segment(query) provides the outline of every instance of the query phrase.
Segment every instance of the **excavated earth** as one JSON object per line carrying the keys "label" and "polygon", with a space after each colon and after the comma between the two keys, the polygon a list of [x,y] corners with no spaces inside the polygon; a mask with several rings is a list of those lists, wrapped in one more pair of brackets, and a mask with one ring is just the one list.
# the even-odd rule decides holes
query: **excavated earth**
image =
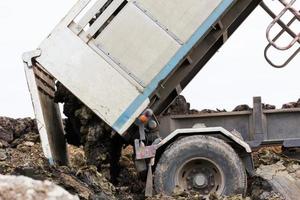
{"label": "excavated earth", "polygon": [[[99,132],[99,126],[106,126],[94,124],[92,127],[85,128],[81,127],[81,131],[87,135],[82,140],[89,140],[88,145],[78,146],[68,145],[69,158],[70,162],[69,166],[50,166],[43,155],[40,141],[35,122],[31,118],[19,119],[13,119],[5,117],[0,117],[0,174],[4,175],[25,176],[36,180],[49,181],[60,186],[73,195],[77,195],[81,199],[87,200],[114,199],[145,199],[144,194],[144,183],[140,179],[134,167],[132,159],[133,149],[129,146],[124,145],[122,148],[122,155],[120,161],[120,173],[113,185],[110,181],[109,164],[107,152],[101,151],[95,153],[95,148],[89,151],[89,145],[100,145],[99,141],[95,141],[95,138],[102,139],[106,133],[105,131]],[[300,188],[300,161],[287,158],[282,152],[281,147],[272,147],[262,149],[254,153],[254,158],[257,175],[249,178],[248,183],[249,185],[246,198],[239,195],[231,197],[217,197],[211,194],[210,199],[215,200],[219,199],[226,200],[251,199],[255,200],[257,199],[280,200],[289,198],[289,194],[283,194],[290,189],[291,193],[293,188],[284,188],[288,184],[292,184]],[[176,105],[167,110],[167,114],[196,113],[200,111],[191,110],[183,97],[179,97],[175,102]],[[173,197],[165,197],[158,195],[148,200],[163,199],[202,199],[202,197],[196,194],[190,194],[184,191],[175,190]],[[79,105],[80,113],[76,114],[81,116],[81,124],[87,123],[87,119],[92,118],[89,111]],[[281,177],[288,177],[289,181],[286,185],[278,185]],[[284,108],[297,107],[300,105],[299,101],[293,103],[285,104]],[[248,105],[237,106],[236,111],[251,109]],[[207,110],[199,112],[225,112],[225,110],[219,110],[215,111]],[[274,109],[275,107],[267,105],[266,109]],[[1,196],[1,190],[0,189],[0,199],[7,200]],[[13,190],[17,195],[19,190]]]}

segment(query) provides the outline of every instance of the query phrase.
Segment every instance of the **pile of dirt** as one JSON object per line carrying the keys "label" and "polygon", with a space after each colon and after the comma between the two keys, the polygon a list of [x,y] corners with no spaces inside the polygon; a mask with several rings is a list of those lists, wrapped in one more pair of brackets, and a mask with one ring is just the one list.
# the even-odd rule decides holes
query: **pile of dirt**
{"label": "pile of dirt", "polygon": [[4,117],[0,117],[0,147],[8,147],[9,145],[16,146],[16,144],[22,136],[23,138],[25,134],[30,133],[37,132],[35,121],[29,118],[21,119],[15,119]]}
{"label": "pile of dirt", "polygon": [[[16,120],[2,117],[0,123],[1,130],[0,134],[2,139],[0,151],[0,173],[7,175],[27,176],[37,180],[43,181],[48,180],[62,187],[72,194],[77,195],[81,199],[90,199],[94,200],[99,199],[128,199],[132,200],[145,199],[144,194],[144,184],[140,179],[135,169],[132,159],[133,150],[131,147],[127,147],[122,150],[122,155],[120,161],[120,175],[118,178],[118,182],[114,185],[108,181],[110,177],[109,168],[109,163],[102,166],[101,171],[98,170],[96,166],[88,164],[86,156],[83,147],[68,146],[68,150],[70,158],[70,166],[50,166],[44,157],[34,121],[28,118]],[[254,155],[255,165],[259,170],[265,169],[260,166],[271,166],[275,164],[281,171],[286,171],[294,177],[299,176],[300,166],[298,170],[298,161],[285,158],[281,151],[282,150],[264,149]],[[259,199],[280,200],[284,197],[273,191],[274,187],[260,177],[254,177],[249,179],[248,199]],[[179,190],[171,197],[164,197],[159,195],[148,199],[150,200],[163,199],[203,199],[197,194],[192,194]],[[216,198],[213,194],[209,199],[214,200],[220,199],[225,200],[230,200],[245,199],[240,195],[229,197]],[[3,139],[8,135],[12,135],[13,139]],[[277,163],[282,161],[284,168]]]}
{"label": "pile of dirt", "polygon": [[[282,146],[263,148],[258,151],[254,153],[254,160],[256,169],[256,174],[266,183],[268,183],[268,187],[271,187],[272,191],[276,191],[278,196],[282,199],[299,199],[300,189],[300,160],[292,158],[292,155],[287,150],[282,148]],[[266,195],[267,193],[263,191],[264,187],[262,187],[262,184],[258,185],[256,192],[260,191],[260,195]],[[257,194],[253,194],[252,196],[257,196]],[[289,156],[286,155],[288,152]]]}
{"label": "pile of dirt", "polygon": [[291,102],[287,103],[282,106],[282,109],[296,108],[300,108],[300,100],[299,98],[297,102]]}
{"label": "pile of dirt", "polygon": [[191,109],[190,107],[190,103],[187,102],[184,96],[180,95],[173,101],[173,102],[165,112],[164,115],[183,115],[192,114],[209,113],[213,113],[224,112],[228,112],[224,109],[220,110],[221,109],[214,110],[208,109],[204,109],[200,111],[195,109]]}
{"label": "pile of dirt", "polygon": [[[214,113],[227,112],[227,110],[223,109],[218,109],[214,110],[208,109],[199,110],[193,109],[190,108],[190,103],[187,102],[184,96],[180,95],[179,95],[169,107],[164,114],[165,115],[178,115],[193,114],[197,114]],[[284,109],[300,108],[300,99],[297,99],[299,100],[295,102],[291,102],[284,104],[283,104],[281,108]],[[243,104],[236,106],[231,112],[247,111],[251,111],[252,109],[249,105],[245,104]],[[262,104],[263,109],[266,110],[272,110],[276,109],[276,105],[266,104]]]}
{"label": "pile of dirt", "polygon": [[48,180],[64,188],[72,194],[78,195],[82,199],[138,199],[139,196],[143,196],[141,192],[140,192],[143,187],[139,182],[133,183],[132,181],[139,180],[134,170],[133,164],[131,160],[131,151],[123,151],[125,152],[121,160],[121,165],[123,165],[121,172],[119,185],[123,187],[114,186],[108,181],[109,175],[109,165],[103,167],[100,174],[95,165],[89,165],[84,152],[83,147],[77,147],[69,145],[68,148],[70,159],[70,166],[50,166],[45,158],[44,158],[38,133],[34,121],[28,118],[15,120],[2,117],[0,123],[1,130],[0,135],[5,136],[10,133],[14,136],[13,139],[5,140],[1,140],[0,155],[0,174],[9,175],[20,175],[30,177],[37,180]]}
{"label": "pile of dirt", "polygon": [[68,90],[60,83],[58,81],[54,102],[63,104],[63,112],[67,118],[64,120],[65,125],[66,139],[68,143],[77,146],[83,145],[87,159],[89,163],[94,165],[101,169],[101,166],[107,164],[110,150],[111,142],[111,128],[108,126],[99,118],[77,98]]}
{"label": "pile of dirt", "polygon": [[103,171],[107,165],[111,166],[109,180],[115,184],[118,182],[117,178],[120,172],[119,160],[120,160],[122,148],[125,142],[123,140],[118,134],[113,134],[112,129],[91,110],[87,107],[67,89],[62,84],[58,82],[54,100],[57,103],[63,103],[63,112],[67,118],[64,121],[66,137],[67,143],[78,147],[82,146],[86,156],[87,165],[95,165],[98,171]]}

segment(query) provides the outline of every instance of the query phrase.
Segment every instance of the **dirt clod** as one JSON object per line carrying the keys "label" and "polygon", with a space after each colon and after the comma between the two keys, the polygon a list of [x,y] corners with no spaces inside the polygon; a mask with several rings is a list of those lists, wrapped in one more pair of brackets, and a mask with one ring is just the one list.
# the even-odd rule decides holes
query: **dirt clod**
{"label": "dirt clod", "polygon": [[7,155],[5,150],[1,149],[0,150],[0,161],[3,161],[7,159]]}

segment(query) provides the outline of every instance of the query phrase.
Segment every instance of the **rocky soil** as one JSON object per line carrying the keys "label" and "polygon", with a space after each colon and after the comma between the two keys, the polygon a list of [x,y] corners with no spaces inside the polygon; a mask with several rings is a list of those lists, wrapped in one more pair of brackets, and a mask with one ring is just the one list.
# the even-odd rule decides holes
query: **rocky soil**
{"label": "rocky soil", "polygon": [[0,175],[0,199],[3,200],[13,200],[11,199],[22,200],[26,199],[39,200],[79,200],[78,196],[72,195],[62,188],[47,180],[43,181],[34,180],[30,178],[23,176],[16,176]]}
{"label": "rocky soil", "polygon": [[0,174],[7,175],[23,175],[38,180],[48,180],[63,187],[72,194],[78,195],[79,199],[90,199],[94,200],[101,199],[143,199],[143,191],[144,185],[139,179],[132,162],[132,149],[128,147],[123,150],[123,154],[120,161],[121,169],[121,173],[118,178],[118,182],[115,186],[108,181],[110,179],[109,170],[109,164],[103,165],[100,172],[95,165],[88,164],[83,148],[69,145],[68,148],[70,158],[70,166],[50,166],[47,160],[43,157],[43,153],[34,120],[28,118],[24,119],[15,119],[0,117],[0,135],[4,137],[0,141]]}
{"label": "rocky soil", "polygon": [[[190,107],[190,103],[187,102],[184,96],[181,95],[177,97],[173,103],[167,110],[164,114],[165,115],[169,115],[188,114],[199,114],[212,113],[229,112],[248,111],[253,110],[250,106],[246,104],[242,104],[235,107],[232,111],[228,111],[224,109],[218,109],[218,108],[214,110],[208,109],[204,109],[200,110],[192,109]],[[285,109],[300,108],[300,99],[297,100],[299,101],[291,102],[282,105],[281,109]],[[262,104],[264,110],[271,110],[276,109],[276,105],[266,104]]]}
{"label": "rocky soil", "polygon": [[[84,152],[83,147],[68,146],[70,157],[70,166],[49,166],[48,162],[44,159],[40,142],[35,125],[34,121],[28,118],[24,119],[13,119],[0,117],[1,136],[0,151],[0,173],[7,175],[27,176],[37,180],[43,181],[48,180],[62,187],[66,190],[82,199],[86,200],[90,199],[94,200],[99,199],[145,199],[143,194],[144,190],[144,184],[139,178],[134,168],[132,160],[132,150],[129,146],[123,149],[120,163],[121,167],[121,172],[118,178],[118,182],[115,186],[109,182],[109,164],[102,166],[102,170],[98,172],[96,166],[87,164],[87,160]],[[250,180],[250,185],[248,193],[249,199],[278,199],[284,199],[279,195],[272,191],[272,187],[259,177],[255,177]],[[290,161],[282,156],[279,152],[275,152],[271,150],[266,150],[255,155],[256,165],[260,170],[259,166],[270,165],[282,162],[286,165],[286,170],[291,165],[298,169],[298,161]],[[175,191],[174,197],[163,197],[159,195],[149,199],[202,199],[198,194],[189,194],[183,191]],[[222,199],[243,199],[240,195],[233,197],[225,197]],[[211,196],[211,199],[218,199],[217,197]],[[19,193],[16,189],[14,192]],[[281,171],[283,166],[280,166]]]}

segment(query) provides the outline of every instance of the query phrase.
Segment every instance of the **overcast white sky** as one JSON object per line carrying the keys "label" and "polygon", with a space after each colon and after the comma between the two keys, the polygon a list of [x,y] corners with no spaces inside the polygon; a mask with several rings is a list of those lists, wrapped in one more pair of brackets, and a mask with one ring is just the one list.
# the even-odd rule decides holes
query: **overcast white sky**
{"label": "overcast white sky", "polygon": [[[197,76],[184,92],[184,94],[191,103],[192,107],[197,109],[208,108],[212,109],[219,108],[223,108],[230,110],[238,104],[246,103],[251,105],[253,96],[262,96],[264,101],[279,106],[283,103],[297,100],[300,96],[299,90],[300,62],[300,55],[287,67],[283,69],[275,69],[270,66],[264,61],[263,50],[266,44],[265,31],[271,20],[259,7],[209,63]],[[0,23],[1,27],[0,40],[0,89],[1,93],[0,98],[0,116],[20,117],[33,116],[33,112],[24,74],[21,56],[23,52],[35,49],[72,6],[77,0],[0,0]],[[295,27],[300,29],[300,24]]]}

